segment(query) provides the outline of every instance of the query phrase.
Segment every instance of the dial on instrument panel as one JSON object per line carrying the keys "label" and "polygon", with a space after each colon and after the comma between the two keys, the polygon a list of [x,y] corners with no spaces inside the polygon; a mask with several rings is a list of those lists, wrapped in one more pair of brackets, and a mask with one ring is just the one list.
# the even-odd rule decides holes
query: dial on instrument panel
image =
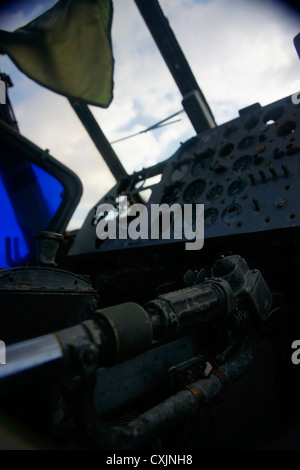
{"label": "dial on instrument panel", "polygon": [[188,185],[184,193],[183,198],[185,202],[190,203],[194,202],[201,196],[204,191],[206,186],[206,182],[202,179],[198,179]]}
{"label": "dial on instrument panel", "polygon": [[162,203],[171,204],[175,202],[179,199],[181,192],[181,185],[177,184],[176,186],[176,184],[172,186],[168,188],[167,188],[162,199]]}
{"label": "dial on instrument panel", "polygon": [[231,153],[234,148],[234,144],[230,143],[227,143],[221,148],[219,153],[220,157],[224,157],[223,158],[227,156]]}
{"label": "dial on instrument panel", "polygon": [[228,138],[230,138],[237,133],[238,129],[238,127],[239,126],[233,125],[231,126],[225,130],[224,134],[224,138],[230,139]]}
{"label": "dial on instrument panel", "polygon": [[246,170],[252,165],[253,161],[253,160],[252,156],[248,155],[245,155],[245,156],[238,158],[234,163],[232,168],[234,172],[242,171]]}
{"label": "dial on instrument panel", "polygon": [[255,116],[251,116],[245,123],[243,127],[244,127],[245,130],[250,131],[254,128],[256,127],[256,126],[259,122],[259,118]]}
{"label": "dial on instrument panel", "polygon": [[256,136],[252,135],[249,135],[242,139],[239,144],[238,147],[239,150],[246,150],[253,146],[255,144],[256,140]]}
{"label": "dial on instrument panel", "polygon": [[216,221],[218,217],[218,213],[217,209],[213,208],[210,208],[204,212],[204,225],[205,227],[209,227],[213,225]]}
{"label": "dial on instrument panel", "polygon": [[179,150],[179,152],[177,158],[182,161],[186,158],[189,158],[195,154],[197,150],[198,144],[197,138],[193,137],[185,143],[183,144]]}
{"label": "dial on instrument panel", "polygon": [[240,205],[235,203],[226,207],[222,215],[222,219],[225,223],[229,224],[233,221],[242,214],[242,209]]}
{"label": "dial on instrument panel", "polygon": [[247,186],[247,182],[246,180],[242,178],[239,178],[236,180],[229,186],[228,191],[228,195],[231,196],[236,196],[242,194],[245,189]]}
{"label": "dial on instrument panel", "polygon": [[217,200],[223,193],[223,188],[220,184],[214,186],[208,191],[207,195],[207,199],[212,202]]}
{"label": "dial on instrument panel", "polygon": [[293,133],[295,130],[297,126],[297,123],[294,121],[287,121],[281,125],[278,129],[277,131],[277,135],[280,137],[285,137]]}
{"label": "dial on instrument panel", "polygon": [[192,170],[192,174],[195,176],[199,176],[212,165],[213,161],[213,157],[214,151],[210,148],[209,148],[204,152],[203,152],[196,157],[196,162],[193,167]]}

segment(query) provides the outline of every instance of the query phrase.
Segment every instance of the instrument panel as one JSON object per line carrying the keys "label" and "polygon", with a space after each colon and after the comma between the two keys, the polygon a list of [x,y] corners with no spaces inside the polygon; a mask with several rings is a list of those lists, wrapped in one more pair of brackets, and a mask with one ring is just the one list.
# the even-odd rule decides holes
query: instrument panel
{"label": "instrument panel", "polygon": [[[99,240],[96,235],[96,226],[99,220],[96,210],[100,203],[110,203],[116,207],[114,217],[119,218],[117,203],[120,197],[126,195],[130,204],[134,202],[143,202],[148,206],[152,204],[204,204],[204,232],[205,239],[245,233],[273,230],[299,226],[300,170],[300,106],[293,104],[290,96],[262,108],[258,103],[239,111],[239,117],[215,128],[197,135],[181,145],[173,156],[161,163],[129,176],[117,184],[90,212],[69,253],[70,256],[87,253],[166,243],[166,240],[119,240]],[[113,215],[105,214],[108,219]]]}

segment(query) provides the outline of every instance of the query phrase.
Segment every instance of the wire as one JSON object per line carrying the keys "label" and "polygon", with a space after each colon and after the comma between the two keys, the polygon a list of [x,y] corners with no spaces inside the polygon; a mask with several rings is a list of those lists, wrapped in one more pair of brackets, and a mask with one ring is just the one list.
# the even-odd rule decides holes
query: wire
{"label": "wire", "polygon": [[177,120],[167,123],[165,122],[176,116],[179,114],[184,112],[184,109],[181,110],[160,121],[152,125],[145,129],[134,134],[129,135],[111,142],[109,143],[112,144],[126,140],[136,136],[165,126],[171,124],[175,123],[180,121],[182,119],[177,119]]}

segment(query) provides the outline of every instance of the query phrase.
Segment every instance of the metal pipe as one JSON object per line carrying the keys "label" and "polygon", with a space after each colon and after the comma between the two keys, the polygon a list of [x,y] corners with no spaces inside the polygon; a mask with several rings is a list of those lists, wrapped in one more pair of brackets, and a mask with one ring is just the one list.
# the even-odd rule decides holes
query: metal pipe
{"label": "metal pipe", "polygon": [[98,437],[99,444],[108,448],[123,449],[133,449],[145,446],[150,445],[152,439],[159,436],[168,429],[179,423],[188,416],[196,412],[203,405],[210,402],[221,393],[228,384],[235,382],[239,377],[245,373],[253,362],[254,356],[251,345],[245,342],[241,344],[240,349],[237,355],[216,370],[212,370],[209,377],[201,379],[189,385],[187,389],[178,392],[153,408],[147,411],[134,420],[122,426],[110,427],[101,423],[97,424]]}
{"label": "metal pipe", "polygon": [[223,280],[216,281],[214,280],[209,280],[197,285],[162,295],[155,299],[145,304],[144,307],[151,319],[154,339],[159,340],[175,333],[186,331],[190,329],[199,327],[199,325],[217,322],[227,317],[233,309],[235,303],[230,284]]}
{"label": "metal pipe", "polygon": [[25,372],[26,375],[32,371],[36,372],[40,367],[46,375],[48,370],[47,366],[52,365],[58,365],[63,360],[63,350],[57,338],[52,334],[48,334],[43,336],[27,340],[22,342],[9,345],[6,349],[6,364],[0,366],[1,393],[5,387],[7,381],[17,377],[19,380]]}
{"label": "metal pipe", "polygon": [[8,345],[6,349],[6,365],[0,365],[0,393],[3,394],[14,384],[15,380],[21,381],[25,379],[27,383],[31,380],[36,381],[44,378],[48,380],[51,378],[56,377],[64,371],[68,370],[74,374],[80,372],[88,373],[90,369],[94,369],[100,361],[99,356],[106,362],[106,351],[107,347],[105,339],[99,330],[98,325],[92,320],[88,320],[77,325],[52,333],[17,343]]}

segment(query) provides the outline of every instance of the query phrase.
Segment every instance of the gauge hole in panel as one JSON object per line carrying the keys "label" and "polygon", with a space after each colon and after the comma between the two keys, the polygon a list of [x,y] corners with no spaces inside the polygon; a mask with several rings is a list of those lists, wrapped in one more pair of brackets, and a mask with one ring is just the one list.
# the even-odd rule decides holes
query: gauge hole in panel
{"label": "gauge hole in panel", "polygon": [[239,204],[235,203],[233,203],[231,204],[225,208],[222,214],[222,220],[228,225],[236,220],[240,216],[242,212],[242,208]]}
{"label": "gauge hole in panel", "polygon": [[177,154],[177,158],[182,161],[187,158],[188,158],[192,155],[194,155],[197,150],[197,148],[199,145],[198,141],[196,137],[193,137],[189,140],[181,144],[181,148],[179,149]]}
{"label": "gauge hole in panel", "polygon": [[285,137],[293,133],[294,133],[295,130],[297,126],[297,123],[294,121],[287,121],[281,125],[277,130],[277,136],[281,137]]}
{"label": "gauge hole in panel", "polygon": [[183,196],[184,201],[187,203],[191,203],[196,202],[203,193],[206,187],[206,183],[205,181],[201,179],[197,179],[188,185],[185,190]]}
{"label": "gauge hole in panel", "polygon": [[231,126],[227,128],[224,132],[223,137],[227,139],[231,138],[237,133],[239,129],[237,125],[231,125]]}
{"label": "gauge hole in panel", "polygon": [[244,129],[248,131],[248,132],[255,128],[256,126],[259,122],[259,118],[255,116],[251,116],[245,123],[244,125]]}
{"label": "gauge hole in panel", "polygon": [[201,153],[195,155],[195,162],[192,168],[192,175],[195,176],[199,176],[211,166],[213,162],[213,156],[215,152],[213,149],[209,148],[207,150]]}
{"label": "gauge hole in panel", "polygon": [[253,146],[256,142],[257,138],[255,135],[249,135],[245,137],[239,142],[238,147],[239,150],[247,150]]}
{"label": "gauge hole in panel", "polygon": [[204,227],[207,228],[213,225],[214,225],[218,218],[218,210],[215,208],[211,208],[204,211]]}
{"label": "gauge hole in panel", "polygon": [[234,144],[232,143],[227,143],[220,149],[219,156],[223,158],[227,156],[232,152],[234,148]]}
{"label": "gauge hole in panel", "polygon": [[222,185],[218,184],[215,184],[207,193],[206,198],[211,202],[213,202],[220,198],[222,195],[224,190]]}
{"label": "gauge hole in panel", "polygon": [[233,164],[232,168],[233,172],[242,172],[248,169],[252,166],[253,162],[253,157],[250,155],[244,155],[236,160]]}
{"label": "gauge hole in panel", "polygon": [[284,111],[284,107],[282,106],[278,106],[280,107],[276,107],[268,111],[265,115],[263,119],[263,122],[268,126],[274,125],[280,118],[283,115]]}
{"label": "gauge hole in panel", "polygon": [[181,194],[182,183],[177,183],[179,184],[175,184],[166,188],[164,194],[162,198],[161,203],[172,204],[176,202],[180,198]]}
{"label": "gauge hole in panel", "polygon": [[240,195],[243,193],[248,184],[246,180],[242,178],[239,178],[232,183],[231,183],[228,189],[228,195],[232,197]]}

